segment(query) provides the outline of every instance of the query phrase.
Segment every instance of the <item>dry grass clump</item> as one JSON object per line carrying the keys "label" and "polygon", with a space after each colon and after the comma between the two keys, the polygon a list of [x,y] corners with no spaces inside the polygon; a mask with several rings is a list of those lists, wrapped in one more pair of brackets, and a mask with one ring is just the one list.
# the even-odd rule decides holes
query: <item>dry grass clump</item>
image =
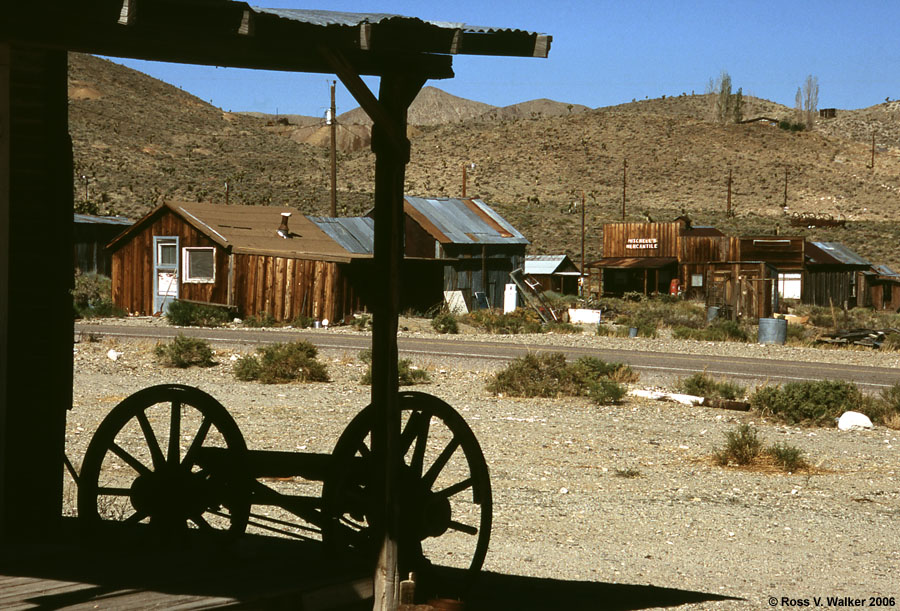
{"label": "dry grass clump", "polygon": [[329,378],[326,366],[317,360],[317,348],[309,342],[303,341],[285,343],[278,343],[257,348],[258,355],[244,356],[235,363],[234,372],[237,379],[244,381],[257,381],[268,384],[295,382],[328,382]]}
{"label": "dry grass clump", "polygon": [[721,466],[733,465],[764,470],[771,465],[785,472],[794,472],[804,469],[809,469],[809,465],[805,459],[803,451],[796,447],[781,443],[765,448],[755,428],[748,424],[743,424],[735,429],[725,433],[726,441],[725,446],[715,452],[714,457],[717,463]]}
{"label": "dry grass clump", "polygon": [[583,357],[572,363],[567,362],[563,353],[531,353],[517,359],[494,376],[486,385],[489,392],[511,396],[555,398],[565,396],[588,396],[597,404],[617,402],[624,397],[626,390],[621,381],[637,381],[637,374],[626,365],[605,362],[593,357]]}

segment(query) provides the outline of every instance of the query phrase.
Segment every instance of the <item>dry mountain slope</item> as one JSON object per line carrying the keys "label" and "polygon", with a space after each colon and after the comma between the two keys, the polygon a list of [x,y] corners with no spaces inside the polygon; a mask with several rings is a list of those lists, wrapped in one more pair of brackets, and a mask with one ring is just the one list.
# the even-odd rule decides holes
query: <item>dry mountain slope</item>
{"label": "dry mountain slope", "polygon": [[[420,126],[412,130],[412,161],[408,167],[406,191],[414,195],[459,196],[463,163],[477,163],[469,174],[468,193],[483,196],[532,240],[532,252],[580,253],[580,216],[577,205],[583,189],[588,199],[587,257],[599,257],[601,223],[621,219],[624,163],[627,159],[626,212],[628,220],[664,220],[685,211],[701,224],[714,224],[730,232],[797,233],[817,239],[841,240],[871,260],[900,268],[900,157],[896,135],[900,121],[890,104],[860,111],[839,111],[837,119],[819,122],[813,132],[791,133],[765,124],[721,125],[710,122],[710,98],[705,96],[682,95],[581,112],[570,111],[549,117],[524,112],[524,119],[485,115],[461,121]],[[89,175],[89,200],[134,215],[143,213],[164,197],[225,202],[224,181],[232,185],[230,202],[291,204],[309,213],[327,214],[328,150],[294,142],[280,126],[266,127],[264,119],[227,114],[183,92],[141,74],[95,58],[72,55],[71,125],[76,159],[76,194],[84,191],[78,176]],[[357,214],[371,203],[373,156],[366,147],[356,153],[339,155],[339,214]],[[785,172],[788,176],[788,212],[828,212],[851,219],[846,230],[791,229],[783,209]],[[745,116],[792,113],[789,109],[767,101],[747,98]],[[868,167],[871,143],[860,134],[867,129],[884,133],[874,169]],[[734,218],[724,217],[728,170],[732,170]],[[440,116],[462,116],[463,109],[440,110]],[[449,100],[443,92],[433,90],[434,99]]]}

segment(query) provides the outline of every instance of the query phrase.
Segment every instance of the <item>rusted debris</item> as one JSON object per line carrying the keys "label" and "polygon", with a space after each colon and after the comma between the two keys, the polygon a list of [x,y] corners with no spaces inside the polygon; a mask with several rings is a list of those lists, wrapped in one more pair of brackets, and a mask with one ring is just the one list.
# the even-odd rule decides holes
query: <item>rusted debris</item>
{"label": "rusted debris", "polygon": [[885,329],[856,329],[848,331],[844,331],[824,336],[816,340],[819,343],[824,343],[838,345],[855,345],[876,348],[880,348],[888,335],[895,334],[900,334],[900,329],[892,328]]}
{"label": "rusted debris", "polygon": [[801,227],[844,227],[847,221],[843,218],[836,219],[830,213],[821,213],[803,214],[796,212],[791,215],[790,222],[790,226]]}

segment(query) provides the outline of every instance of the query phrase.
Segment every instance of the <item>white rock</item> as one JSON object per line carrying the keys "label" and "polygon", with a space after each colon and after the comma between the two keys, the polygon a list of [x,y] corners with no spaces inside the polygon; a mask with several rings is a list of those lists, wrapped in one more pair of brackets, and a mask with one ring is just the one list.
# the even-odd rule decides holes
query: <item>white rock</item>
{"label": "white rock", "polygon": [[842,414],[838,421],[837,427],[842,431],[864,429],[869,429],[873,428],[873,424],[867,416],[861,413],[853,411],[847,411]]}
{"label": "white rock", "polygon": [[112,360],[112,361],[116,361],[124,354],[123,352],[119,352],[114,349],[110,349],[107,353],[108,358]]}

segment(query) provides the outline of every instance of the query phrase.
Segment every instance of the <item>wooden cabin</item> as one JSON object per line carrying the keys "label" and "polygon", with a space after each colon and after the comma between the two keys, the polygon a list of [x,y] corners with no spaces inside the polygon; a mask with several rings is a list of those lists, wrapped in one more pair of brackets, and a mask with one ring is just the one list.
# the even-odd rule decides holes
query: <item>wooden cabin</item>
{"label": "wooden cabin", "polygon": [[435,274],[442,279],[443,292],[460,291],[469,310],[478,308],[479,304],[495,308],[503,308],[505,286],[510,283],[509,272],[524,266],[526,247],[530,242],[515,228],[481,199],[433,198],[406,196],[404,203],[405,222],[404,251],[407,266],[417,266],[416,277],[427,278]]}
{"label": "wooden cabin", "polygon": [[866,291],[868,303],[873,309],[900,312],[900,273],[895,272],[886,265],[874,265],[869,272],[864,275],[867,279]]}
{"label": "wooden cabin", "polygon": [[289,208],[214,204],[191,202],[168,202],[153,210],[110,243],[114,303],[129,312],[144,315],[161,313],[176,299],[233,307],[242,317],[266,313],[280,321],[291,320],[301,315],[320,320],[340,321],[365,306],[364,295],[369,294],[368,281],[372,256],[370,252],[354,252],[337,243],[298,211]]}
{"label": "wooden cabin", "polygon": [[111,259],[106,245],[125,229],[132,224],[132,220],[119,216],[97,216],[75,213],[74,218],[74,264],[77,271],[86,274],[98,274],[110,277],[111,271]]}
{"label": "wooden cabin", "polygon": [[867,273],[873,269],[870,263],[839,242],[813,242],[806,243],[805,252],[806,265],[802,278],[802,303],[821,306],[832,306],[846,308],[869,305],[868,293],[865,289]]}
{"label": "wooden cabin", "polygon": [[524,273],[537,281],[544,291],[552,291],[564,295],[577,295],[579,291],[579,279],[583,276],[576,265],[568,256],[564,255],[526,255]]}

